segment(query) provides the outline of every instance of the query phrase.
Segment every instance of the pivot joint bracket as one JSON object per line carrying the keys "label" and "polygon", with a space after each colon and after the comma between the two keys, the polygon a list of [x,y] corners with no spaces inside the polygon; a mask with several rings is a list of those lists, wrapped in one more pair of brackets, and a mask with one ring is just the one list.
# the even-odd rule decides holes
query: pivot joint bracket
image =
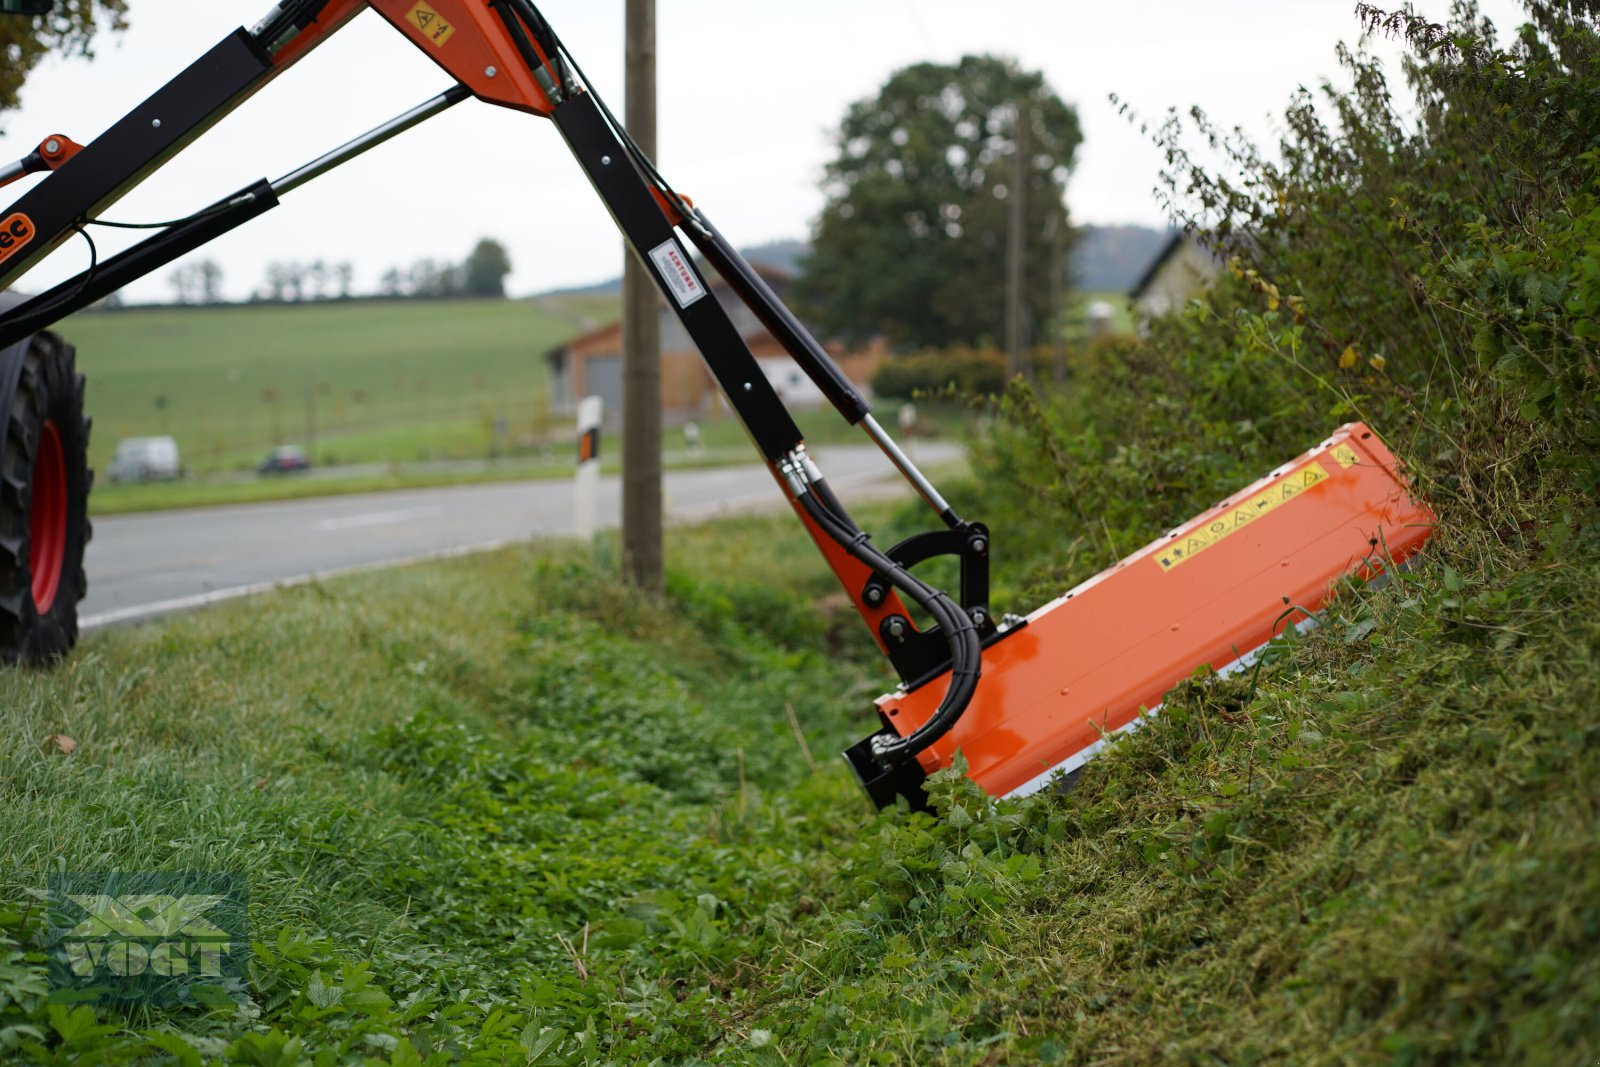
{"label": "pivot joint bracket", "polygon": [[[962,522],[952,528],[925,532],[906,538],[887,551],[888,557],[907,570],[932,558],[953,555],[960,561],[959,599],[961,608],[973,622],[982,641],[993,637],[998,630],[989,607],[989,565],[991,542],[989,530],[982,522]],[[911,685],[949,666],[949,649],[937,627],[921,631],[907,618],[896,613],[881,620],[878,631],[889,658],[904,682]],[[871,609],[886,603],[892,588],[885,576],[873,574],[863,586],[859,599]]]}

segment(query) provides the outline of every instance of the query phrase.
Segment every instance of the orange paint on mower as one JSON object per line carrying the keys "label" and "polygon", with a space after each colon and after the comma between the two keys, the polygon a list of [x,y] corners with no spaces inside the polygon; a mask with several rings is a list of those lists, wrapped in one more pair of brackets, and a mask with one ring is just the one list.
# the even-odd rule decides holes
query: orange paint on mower
{"label": "orange paint on mower", "polygon": [[[1101,746],[1106,735],[1137,724],[1142,710],[1156,708],[1167,691],[1202,664],[1221,670],[1250,663],[1256,650],[1327,602],[1334,581],[1350,573],[1371,577],[1415,554],[1431,533],[1435,516],[1408,491],[1394,457],[1367,426],[1350,423],[1317,447],[1046,605],[985,647],[978,693],[952,730],[917,757],[924,774],[948,767],[959,749],[968,762],[969,776],[993,796],[1019,795],[1043,787],[1056,772],[1073,770]],[[876,703],[886,727],[905,737],[929,718],[939,703],[948,676],[942,674],[911,690],[881,697]]]}

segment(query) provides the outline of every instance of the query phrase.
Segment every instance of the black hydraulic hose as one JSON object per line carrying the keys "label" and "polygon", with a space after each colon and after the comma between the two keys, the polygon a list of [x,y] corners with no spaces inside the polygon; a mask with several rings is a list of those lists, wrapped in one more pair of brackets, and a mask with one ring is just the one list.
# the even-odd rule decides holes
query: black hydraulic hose
{"label": "black hydraulic hose", "polygon": [[819,528],[853,557],[863,563],[932,615],[946,638],[951,652],[950,680],[943,699],[932,717],[908,736],[876,743],[873,752],[876,757],[889,764],[905,763],[940,739],[954,726],[974,696],[981,670],[981,647],[974,622],[945,593],[928,585],[870,544],[867,534],[844,524],[808,490],[796,497]]}
{"label": "black hydraulic hose", "polygon": [[820,499],[822,504],[847,526],[855,526],[844,506],[825,479],[819,479],[810,483],[810,487]]}
{"label": "black hydraulic hose", "polygon": [[516,48],[531,72],[536,73],[545,68],[528,37],[527,30],[510,0],[490,0],[490,4],[506,26]]}

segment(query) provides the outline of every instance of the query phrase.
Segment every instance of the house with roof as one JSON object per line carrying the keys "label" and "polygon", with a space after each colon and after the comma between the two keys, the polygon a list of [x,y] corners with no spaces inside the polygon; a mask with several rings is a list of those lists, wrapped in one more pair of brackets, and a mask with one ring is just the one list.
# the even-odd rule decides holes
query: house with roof
{"label": "house with roof", "polygon": [[[622,328],[620,320],[590,331],[547,353],[550,409],[554,415],[573,415],[579,399],[593,394],[602,397],[609,421],[620,415],[622,400]],[[673,423],[702,418],[729,411],[726,401],[677,316],[662,302],[660,306],[662,408],[664,417]],[[788,406],[797,410],[820,407],[826,399],[767,329],[720,278],[710,285],[711,294],[721,303],[779,397]],[[822,344],[850,380],[864,390],[879,362],[888,355],[886,346],[880,341],[853,350],[834,340]],[[791,281],[789,274],[757,263],[753,267],[781,299],[785,297]]]}
{"label": "house with roof", "polygon": [[1208,288],[1223,269],[1223,261],[1191,233],[1179,230],[1167,242],[1131,290],[1130,295],[1136,315],[1144,319],[1159,317],[1180,309],[1190,300]]}

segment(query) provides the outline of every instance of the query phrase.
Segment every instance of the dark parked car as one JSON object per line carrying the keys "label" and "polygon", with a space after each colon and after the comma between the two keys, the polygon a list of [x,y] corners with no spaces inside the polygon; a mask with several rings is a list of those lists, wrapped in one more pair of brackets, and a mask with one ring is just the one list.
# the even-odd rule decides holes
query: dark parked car
{"label": "dark parked car", "polygon": [[279,446],[257,468],[258,475],[266,475],[309,471],[310,461],[303,449],[295,446]]}

